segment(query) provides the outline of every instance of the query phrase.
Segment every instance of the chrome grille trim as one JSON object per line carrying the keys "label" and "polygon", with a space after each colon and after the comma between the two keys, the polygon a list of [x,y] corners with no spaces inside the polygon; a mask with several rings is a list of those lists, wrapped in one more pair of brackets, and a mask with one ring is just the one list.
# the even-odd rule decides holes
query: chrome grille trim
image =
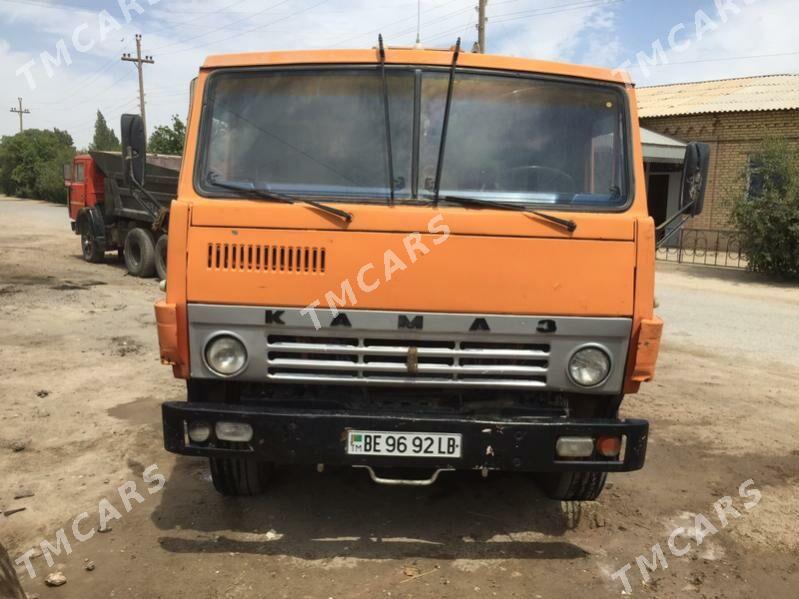
{"label": "chrome grille trim", "polygon": [[404,345],[385,345],[399,340],[386,338],[371,339],[349,337],[350,343],[329,343],[326,337],[320,337],[318,343],[285,341],[272,339],[286,339],[283,335],[267,335],[267,379],[275,381],[310,381],[330,383],[412,385],[420,384],[453,387],[486,387],[497,386],[523,388],[542,388],[546,386],[547,361],[549,354],[548,345],[540,345],[548,349],[464,349],[458,341],[424,339],[425,343],[442,347],[420,346],[409,341]]}
{"label": "chrome grille trim", "polygon": [[302,383],[335,384],[352,384],[357,383],[381,385],[400,385],[446,387],[469,388],[496,388],[539,389],[547,387],[545,382],[520,382],[489,379],[477,380],[456,380],[439,378],[411,379],[402,379],[382,377],[355,379],[350,376],[345,376],[309,374],[305,375],[280,374],[269,377],[273,381],[279,382]]}
{"label": "chrome grille trim", "polygon": [[[327,353],[340,354],[367,355],[407,355],[410,346],[362,346],[282,342],[271,343],[267,342],[267,348],[273,351],[304,353],[310,352],[323,354]],[[549,351],[531,350],[501,349],[453,349],[417,347],[418,356],[444,357],[503,358],[516,359],[520,358],[539,359],[546,359],[549,355]]]}
{"label": "chrome grille trim", "polygon": [[[241,338],[248,348],[249,364],[235,380],[280,384],[391,386],[576,391],[593,394],[621,392],[632,324],[631,318],[431,313],[345,310],[350,326],[333,326],[335,314],[329,310],[316,309],[320,329],[301,308],[188,304],[191,369],[191,378],[218,379],[204,364],[202,358],[205,343],[214,336],[227,331]],[[588,389],[577,387],[566,374],[566,366],[572,353],[587,342],[605,348],[613,361],[612,373],[602,385]],[[542,320],[556,325],[553,332],[540,332]],[[474,330],[475,319],[488,324],[489,330]],[[415,328],[407,325],[418,320],[423,326]]]}

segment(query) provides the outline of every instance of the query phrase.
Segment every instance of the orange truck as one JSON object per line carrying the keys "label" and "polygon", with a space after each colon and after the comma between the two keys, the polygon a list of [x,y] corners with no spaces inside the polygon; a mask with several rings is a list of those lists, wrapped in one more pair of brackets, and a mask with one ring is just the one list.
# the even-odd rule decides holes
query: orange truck
{"label": "orange truck", "polygon": [[[214,487],[225,495],[249,495],[265,491],[275,464],[363,467],[378,484],[428,485],[450,470],[533,472],[550,498],[587,501],[600,495],[608,472],[634,471],[644,465],[649,423],[618,416],[622,398],[653,378],[663,322],[654,315],[655,227],[648,213],[634,88],[618,73],[596,68],[448,50],[376,49],[253,53],[208,57],[194,83],[178,195],[171,207],[165,297],[155,304],[161,360],[187,383],[187,400],[162,405],[165,447],[171,452],[209,458]],[[692,142],[687,150],[680,214],[687,218],[702,210],[709,148]],[[122,142],[141,177],[142,139]]]}

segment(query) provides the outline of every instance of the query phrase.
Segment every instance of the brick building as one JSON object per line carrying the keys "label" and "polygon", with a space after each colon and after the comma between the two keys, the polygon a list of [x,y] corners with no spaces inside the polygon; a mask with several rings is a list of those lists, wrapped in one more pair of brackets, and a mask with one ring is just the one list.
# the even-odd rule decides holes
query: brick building
{"label": "brick building", "polygon": [[651,212],[657,223],[676,210],[679,193],[681,161],[660,159],[657,152],[647,151],[647,135],[651,144],[701,141],[711,145],[710,172],[703,214],[686,225],[693,229],[728,230],[733,227],[729,221],[730,199],[744,192],[749,182],[740,176],[747,167],[752,153],[763,139],[772,136],[786,138],[792,143],[799,161],[799,75],[766,76],[638,88],[637,93],[641,126],[666,138],[652,139],[652,134],[644,134],[647,184]]}

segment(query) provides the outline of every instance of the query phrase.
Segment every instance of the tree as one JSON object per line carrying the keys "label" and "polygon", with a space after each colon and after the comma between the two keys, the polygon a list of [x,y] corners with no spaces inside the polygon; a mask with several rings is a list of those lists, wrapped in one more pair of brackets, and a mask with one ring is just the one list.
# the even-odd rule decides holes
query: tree
{"label": "tree", "polygon": [[75,152],[72,138],[67,132],[56,129],[50,130],[28,129],[13,136],[5,136],[0,139],[0,188],[5,194],[65,203],[66,195],[63,177],[63,165],[71,162]]}
{"label": "tree", "polygon": [[112,129],[108,127],[105,117],[98,109],[96,118],[94,135],[93,140],[89,147],[90,150],[103,151],[118,151],[122,148],[119,140]]}
{"label": "tree", "polygon": [[160,126],[155,129],[151,135],[148,145],[148,152],[162,154],[181,155],[183,151],[186,129],[184,124],[177,114],[172,116],[172,126]]}
{"label": "tree", "polygon": [[751,157],[747,166],[742,173],[745,191],[733,198],[731,218],[739,233],[741,248],[745,254],[752,270],[778,276],[799,279],[799,165],[796,158],[796,150],[785,139],[770,139],[764,141]]}

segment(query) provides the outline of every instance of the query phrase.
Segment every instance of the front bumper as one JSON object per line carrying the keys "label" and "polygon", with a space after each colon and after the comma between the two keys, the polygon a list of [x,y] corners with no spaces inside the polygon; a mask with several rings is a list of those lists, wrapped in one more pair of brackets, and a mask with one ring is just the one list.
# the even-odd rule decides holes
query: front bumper
{"label": "front bumper", "polygon": [[[523,471],[541,472],[550,471],[632,471],[643,467],[647,445],[648,421],[633,419],[622,420],[608,419],[577,420],[552,417],[531,417],[511,419],[426,414],[417,415],[311,409],[293,410],[281,407],[183,402],[168,402],[162,405],[165,448],[170,452],[193,456],[220,457],[246,457],[279,463],[347,465],[367,465],[375,467],[410,467]],[[346,450],[347,431],[351,429],[398,432],[433,432],[460,433],[462,437],[462,458],[445,458],[395,457],[349,455]],[[555,441],[562,436],[596,436],[619,435],[626,437],[624,453],[621,460],[595,459],[560,459],[555,454]],[[193,421],[202,421],[212,424],[219,421],[249,423],[254,431],[252,442],[234,447],[211,439],[203,444],[191,443],[186,433],[186,424]]]}

